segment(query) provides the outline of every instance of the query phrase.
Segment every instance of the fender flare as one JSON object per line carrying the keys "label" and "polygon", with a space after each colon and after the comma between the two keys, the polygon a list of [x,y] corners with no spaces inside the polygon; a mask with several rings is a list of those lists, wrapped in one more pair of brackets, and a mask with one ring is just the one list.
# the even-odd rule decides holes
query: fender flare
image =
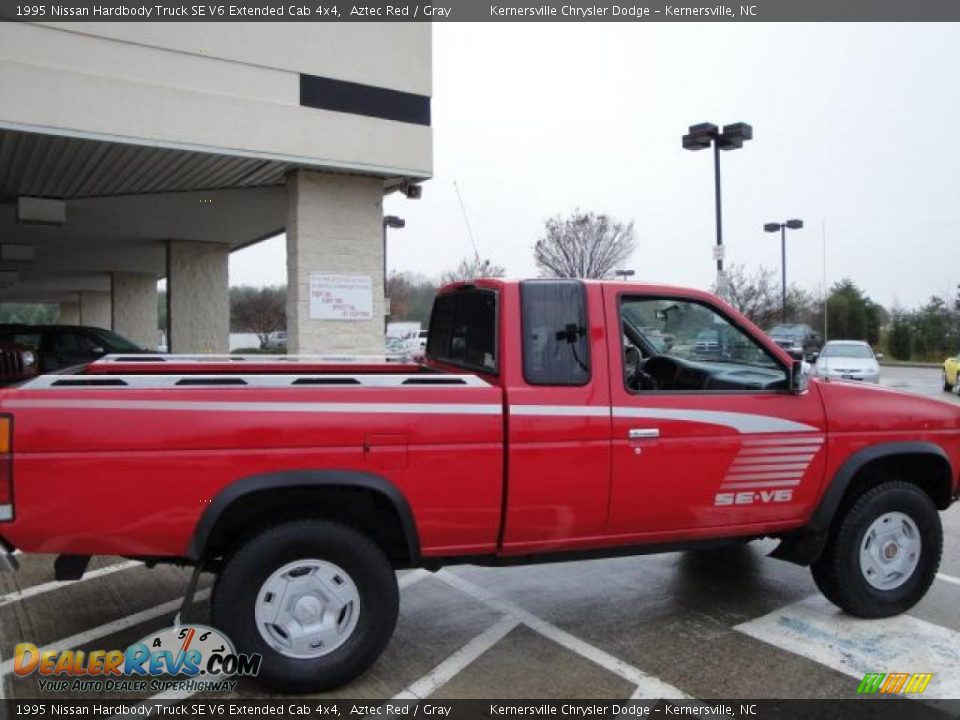
{"label": "fender flare", "polygon": [[208,540],[218,521],[233,503],[253,493],[294,488],[348,488],[368,490],[384,498],[398,515],[407,545],[411,562],[415,565],[420,561],[420,542],[415,520],[409,504],[402,492],[391,482],[379,476],[367,472],[347,470],[318,470],[304,469],[261,474],[246,477],[230,483],[215,496],[202,515],[196,526],[187,548],[186,557],[196,563],[200,562]]}
{"label": "fender flare", "polygon": [[830,528],[840,504],[857,472],[868,463],[881,458],[904,455],[925,455],[935,457],[943,461],[950,470],[950,477],[954,474],[949,458],[943,448],[934,443],[926,441],[895,441],[872,445],[849,456],[836,472],[826,488],[806,527],[784,536],[780,544],[771,552],[769,556],[808,566],[820,556],[828,539]]}

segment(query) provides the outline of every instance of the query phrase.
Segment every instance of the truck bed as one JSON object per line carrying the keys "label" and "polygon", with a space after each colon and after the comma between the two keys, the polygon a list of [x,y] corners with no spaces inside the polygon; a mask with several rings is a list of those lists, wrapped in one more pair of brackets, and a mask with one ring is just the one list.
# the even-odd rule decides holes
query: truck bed
{"label": "truck bed", "polygon": [[308,470],[370,473],[388,480],[400,490],[413,509],[424,555],[494,551],[499,527],[503,482],[503,392],[475,375],[454,375],[399,363],[358,361],[190,359],[152,359],[110,358],[64,374],[46,375],[0,393],[0,412],[13,415],[14,522],[3,526],[4,540],[24,551],[174,557],[184,556],[201,515],[228,485],[244,478]]}

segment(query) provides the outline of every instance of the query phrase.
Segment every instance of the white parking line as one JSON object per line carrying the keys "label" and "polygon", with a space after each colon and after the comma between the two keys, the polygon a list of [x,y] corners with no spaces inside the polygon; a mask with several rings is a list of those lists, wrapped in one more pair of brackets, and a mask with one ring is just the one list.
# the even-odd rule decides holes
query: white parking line
{"label": "white parking line", "polygon": [[940,580],[948,583],[960,586],[960,578],[952,576],[942,573],[938,573],[936,577]]}
{"label": "white parking line", "polygon": [[[174,688],[154,695],[147,699],[144,704],[155,702],[165,702],[182,701],[196,694],[199,691],[193,690],[186,690]],[[429,576],[429,572],[422,569],[415,569],[398,576],[398,587],[401,591]],[[234,676],[226,676],[221,680],[229,680]]]}
{"label": "white parking line", "polygon": [[922,696],[926,699],[960,698],[960,633],[938,625],[906,615],[876,620],[864,620],[847,615],[819,595],[815,595],[734,627],[738,631],[779,648],[802,656],[859,680],[867,673],[886,672],[934,672],[934,678]]}
{"label": "white parking line", "polygon": [[443,661],[429,673],[416,681],[391,699],[397,700],[420,700],[428,697],[467,667],[519,625],[519,621],[514,617],[506,615],[485,631],[471,640],[452,655]]}
{"label": "white parking line", "polygon": [[[98,639],[154,619],[168,613],[173,613],[179,608],[182,602],[182,598],[177,598],[148,609],[90,629],[48,644],[40,648],[40,652],[51,650],[60,651],[84,645]],[[13,670],[13,658],[0,663],[0,676],[6,675]],[[210,596],[210,589],[204,589],[194,594],[194,603],[204,600]]]}
{"label": "white parking line", "polygon": [[602,667],[635,685],[637,689],[634,694],[638,698],[661,699],[692,699],[688,695],[677,688],[652,676],[596,647],[576,637],[543,619],[446,570],[442,570],[436,574],[439,579],[493,609],[511,616],[533,630],[573,652]]}
{"label": "white parking line", "polygon": [[428,571],[421,569],[416,569],[399,576],[397,581],[398,583],[398,589],[401,591],[419,581],[423,579],[429,575]]}
{"label": "white parking line", "polygon": [[0,596],[0,607],[17,602],[67,586],[119,572],[143,565],[138,561],[130,561],[87,572],[77,581],[53,581],[25,588]]}

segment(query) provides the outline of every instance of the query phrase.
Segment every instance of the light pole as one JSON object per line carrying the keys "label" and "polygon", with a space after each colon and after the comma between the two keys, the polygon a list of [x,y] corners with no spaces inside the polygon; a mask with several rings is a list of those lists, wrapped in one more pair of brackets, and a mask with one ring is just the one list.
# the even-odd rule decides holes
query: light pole
{"label": "light pole", "polygon": [[772,233],[779,231],[781,235],[782,288],[782,304],[781,313],[783,322],[786,323],[787,319],[786,298],[786,291],[787,287],[786,272],[785,233],[786,229],[796,230],[803,228],[803,221],[798,219],[791,219],[781,223],[772,222],[764,224],[764,231]]}
{"label": "light pole", "polygon": [[625,282],[629,278],[635,275],[635,270],[621,269],[623,270],[615,270],[615,277],[622,278]]}
{"label": "light pole", "polygon": [[[383,259],[383,291],[385,303],[389,302],[387,295],[387,228],[400,229],[405,228],[405,219],[393,215],[383,216],[382,227]],[[384,318],[384,332],[386,332],[388,320],[390,313],[385,311]]]}
{"label": "light pole", "polygon": [[709,148],[712,143],[714,150],[715,207],[716,223],[716,244],[718,248],[716,254],[717,284],[719,288],[723,267],[722,214],[720,168],[719,152],[741,148],[744,142],[752,139],[752,127],[748,124],[739,122],[723,126],[722,132],[715,124],[705,123],[690,126],[688,133],[682,137],[682,145],[684,149],[695,151]]}

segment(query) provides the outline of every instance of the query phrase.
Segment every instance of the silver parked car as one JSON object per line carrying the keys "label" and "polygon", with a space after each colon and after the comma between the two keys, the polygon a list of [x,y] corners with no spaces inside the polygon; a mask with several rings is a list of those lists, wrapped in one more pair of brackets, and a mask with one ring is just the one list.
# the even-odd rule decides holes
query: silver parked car
{"label": "silver parked car", "polygon": [[847,340],[835,340],[827,343],[823,347],[816,364],[815,375],[821,378],[849,380],[877,383],[879,379],[880,370],[877,358],[869,344],[863,341]]}
{"label": "silver parked car", "polygon": [[267,338],[264,348],[266,350],[285,352],[287,347],[287,331],[276,331],[270,333]]}

